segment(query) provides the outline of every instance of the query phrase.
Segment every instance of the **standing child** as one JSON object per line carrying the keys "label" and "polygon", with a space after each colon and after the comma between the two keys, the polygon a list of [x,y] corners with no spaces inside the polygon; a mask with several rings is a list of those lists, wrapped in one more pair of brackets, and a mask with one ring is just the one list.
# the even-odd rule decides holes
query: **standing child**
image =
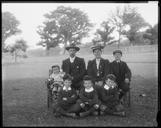
{"label": "standing child", "polygon": [[101,87],[99,89],[100,99],[101,103],[100,108],[100,115],[107,114],[112,114],[116,115],[125,116],[125,112],[123,107],[119,102],[118,87],[116,83],[116,78],[113,74],[109,74],[109,76],[108,74],[105,80],[105,84]]}
{"label": "standing child", "polygon": [[62,115],[72,117],[76,117],[76,114],[72,112],[68,112],[68,110],[72,108],[76,103],[77,99],[77,95],[76,91],[72,88],[71,87],[72,82],[72,78],[69,74],[65,74],[67,75],[64,75],[63,79],[64,81],[64,85],[62,89],[58,92],[58,97],[56,105],[54,107],[55,116],[59,116]]}
{"label": "standing child", "polygon": [[120,50],[115,50],[113,53],[115,60],[111,63],[110,64],[110,73],[115,75],[116,77],[116,81],[118,85],[118,87],[120,91],[119,99],[122,100],[122,98],[126,93],[127,92],[129,91],[130,82],[131,78],[131,71],[126,63],[127,62],[125,62],[121,60],[122,55],[122,51]]}
{"label": "standing child", "polygon": [[81,116],[79,117],[84,117],[89,115],[91,114],[98,115],[98,112],[97,111],[99,107],[99,102],[96,90],[93,88],[93,84],[92,79],[90,76],[86,75],[87,76],[84,76],[83,80],[83,84],[84,88],[83,86],[81,90],[80,89],[79,98],[81,98],[77,100],[77,103],[82,110],[82,111],[84,111],[79,114]]}

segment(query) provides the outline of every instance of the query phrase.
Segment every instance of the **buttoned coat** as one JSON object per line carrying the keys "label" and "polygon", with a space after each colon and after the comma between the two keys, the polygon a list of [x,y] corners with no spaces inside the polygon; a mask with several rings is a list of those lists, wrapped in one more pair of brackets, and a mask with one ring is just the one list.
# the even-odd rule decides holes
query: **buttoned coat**
{"label": "buttoned coat", "polygon": [[87,74],[91,76],[92,77],[94,81],[99,81],[104,80],[106,75],[109,74],[109,61],[107,58],[106,60],[102,58],[100,60],[99,67],[97,70],[96,59],[90,60],[88,63],[87,70]]}
{"label": "buttoned coat", "polygon": [[83,79],[83,78],[86,73],[86,69],[85,62],[83,58],[75,57],[75,59],[73,63],[73,69],[71,73],[70,70],[71,70],[70,67],[71,69],[70,65],[71,63],[69,58],[68,57],[65,61],[64,59],[62,63],[62,68],[63,72],[70,74],[70,75],[74,78],[72,82],[72,87],[73,87],[77,89],[79,88],[80,84],[80,83]]}
{"label": "buttoned coat", "polygon": [[120,85],[123,81],[124,83],[125,78],[129,78],[127,79],[131,80],[131,75],[132,75],[131,71],[126,63],[127,62],[121,61],[120,60],[119,64],[115,61],[114,61],[110,63],[110,73],[115,75],[116,77],[117,84]]}

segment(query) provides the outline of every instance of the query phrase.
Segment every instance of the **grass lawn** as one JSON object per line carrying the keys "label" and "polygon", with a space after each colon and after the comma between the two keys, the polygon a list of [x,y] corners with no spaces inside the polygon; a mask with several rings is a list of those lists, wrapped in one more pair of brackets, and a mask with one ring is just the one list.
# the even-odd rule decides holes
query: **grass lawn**
{"label": "grass lawn", "polygon": [[[51,65],[55,63],[60,64],[62,60],[66,58],[66,56],[46,57],[29,58],[25,60],[21,61],[17,63],[6,62],[2,64],[2,98],[3,122],[3,126],[157,126],[156,117],[158,109],[158,76],[157,74],[158,70],[157,63],[156,54],[148,54],[140,55],[135,54],[131,55],[125,55],[123,59],[128,62],[128,64],[132,71],[133,75],[131,85],[131,108],[127,109],[127,117],[125,117],[109,116],[111,115],[95,117],[90,116],[83,119],[75,119],[63,117],[59,118],[55,118],[52,113],[52,111],[47,109],[47,93],[45,84],[45,80],[48,76],[48,70]],[[91,55],[87,55],[84,57],[86,62],[94,57]],[[105,58],[109,58],[109,60],[113,60],[111,55],[104,55]],[[138,96],[143,93],[147,95],[144,97]]]}

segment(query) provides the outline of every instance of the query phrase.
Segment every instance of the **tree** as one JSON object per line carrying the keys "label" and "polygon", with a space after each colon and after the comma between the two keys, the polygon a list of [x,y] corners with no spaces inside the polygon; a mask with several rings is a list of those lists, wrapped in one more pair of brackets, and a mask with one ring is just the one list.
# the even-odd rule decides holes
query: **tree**
{"label": "tree", "polygon": [[40,34],[42,41],[41,39],[41,43],[38,44],[41,45],[45,47],[48,51],[50,47],[54,47],[61,43],[62,44],[64,44],[64,54],[65,52],[65,48],[68,42],[69,44],[73,43],[78,44],[82,41],[80,40],[87,35],[92,25],[89,21],[88,16],[83,12],[78,9],[73,8],[69,7],[59,6],[58,8],[50,13],[45,14],[44,16],[46,17],[47,21],[43,22],[44,26],[39,26],[38,34]]}
{"label": "tree", "polygon": [[[117,7],[115,13],[112,13],[112,15],[110,19],[109,18],[110,23],[111,23],[116,27],[116,31],[117,31],[119,35],[118,43],[118,47],[119,49],[120,40],[122,35],[128,36],[127,37],[133,45],[136,33],[140,30],[140,29],[149,25],[150,24],[146,23],[139,13],[137,12],[137,8],[133,8],[128,5],[129,6],[124,6],[122,10],[120,7]],[[129,26],[130,29],[128,30],[125,29]]]}
{"label": "tree", "polygon": [[157,24],[152,27],[151,25],[150,28],[146,30],[144,36],[143,34],[143,38],[150,40],[151,44],[157,44],[158,42],[158,24]]}
{"label": "tree", "polygon": [[119,36],[118,41],[118,50],[119,48],[120,42],[122,33],[124,30],[125,24],[123,24],[123,20],[121,19],[123,19],[124,11],[122,11],[120,7],[116,7],[116,8],[115,12],[111,12],[111,15],[109,19],[108,17],[108,21],[114,26],[115,26],[116,29],[115,29],[118,33]]}
{"label": "tree", "polygon": [[2,15],[2,51],[6,51],[5,48],[5,43],[6,39],[13,35],[14,35],[21,32],[22,31],[17,28],[19,24],[19,22],[12,13],[8,12],[3,12]]}
{"label": "tree", "polygon": [[112,27],[110,26],[108,21],[103,21],[105,22],[102,22],[101,26],[103,29],[104,30],[98,29],[97,28],[96,35],[99,35],[100,37],[100,41],[102,41],[104,46],[106,46],[108,44],[114,43],[114,41],[111,41],[115,38],[110,35],[113,31],[114,31],[115,27]]}
{"label": "tree", "polygon": [[139,33],[139,30],[145,27],[146,27],[150,25],[146,22],[145,21],[142,17],[137,11],[137,8],[133,8],[129,6],[125,6],[124,9],[123,17],[122,18],[123,24],[125,24],[129,26],[129,30],[126,30],[121,33],[126,36],[129,40],[132,45],[136,44],[135,43],[135,36],[136,38],[138,31]]}
{"label": "tree", "polygon": [[16,63],[17,61],[17,57],[20,56],[20,52],[26,52],[26,51],[28,47],[26,41],[22,39],[18,40],[16,40],[16,43],[14,45],[10,46],[8,46],[8,51],[14,56],[15,60]]}

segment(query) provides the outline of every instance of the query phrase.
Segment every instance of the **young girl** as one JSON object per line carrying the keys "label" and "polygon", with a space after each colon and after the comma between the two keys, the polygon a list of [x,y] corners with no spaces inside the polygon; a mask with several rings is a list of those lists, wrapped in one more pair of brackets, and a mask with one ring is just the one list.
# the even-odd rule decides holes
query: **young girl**
{"label": "young girl", "polygon": [[53,94],[55,92],[61,91],[60,90],[60,89],[63,85],[63,79],[64,73],[62,72],[60,72],[60,67],[57,65],[53,65],[52,68],[52,72],[49,77],[49,81],[51,81],[50,88],[51,86]]}
{"label": "young girl", "polygon": [[123,106],[120,104],[119,99],[118,87],[116,83],[116,78],[113,74],[109,74],[109,76],[108,74],[105,80],[105,84],[101,87],[100,86],[99,91],[100,97],[99,97],[101,101],[100,110],[100,115],[107,114],[111,114],[116,115],[125,116],[125,112]]}
{"label": "young girl", "polygon": [[67,74],[63,76],[64,83],[63,81],[64,85],[63,87],[58,93],[58,97],[56,105],[54,107],[55,116],[59,116],[61,115],[73,117],[76,117],[76,113],[71,112],[67,111],[70,109],[76,104],[77,98],[78,97],[76,92],[75,90],[71,88],[72,81],[72,77],[68,74]]}

